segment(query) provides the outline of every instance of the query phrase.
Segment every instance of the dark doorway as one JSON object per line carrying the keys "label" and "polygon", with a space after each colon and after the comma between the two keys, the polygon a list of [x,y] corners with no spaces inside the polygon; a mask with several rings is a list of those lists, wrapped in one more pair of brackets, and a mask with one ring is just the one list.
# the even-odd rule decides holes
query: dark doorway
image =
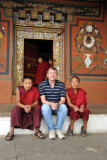
{"label": "dark doorway", "polygon": [[44,58],[44,61],[45,59],[48,63],[49,57],[53,57],[53,41],[51,40],[47,40],[31,39],[24,39],[24,76],[32,76],[30,77],[34,78],[36,72],[38,61],[37,61],[40,56]]}

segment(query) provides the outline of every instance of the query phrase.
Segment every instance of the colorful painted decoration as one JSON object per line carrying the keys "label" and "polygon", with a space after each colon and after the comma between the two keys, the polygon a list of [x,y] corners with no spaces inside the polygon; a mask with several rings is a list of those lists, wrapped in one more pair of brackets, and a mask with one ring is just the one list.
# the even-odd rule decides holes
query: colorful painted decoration
{"label": "colorful painted decoration", "polygon": [[82,54],[86,53],[93,54],[99,54],[97,53],[102,52],[103,48],[102,47],[102,41],[101,43],[102,37],[100,31],[95,25],[94,23],[90,24],[89,23],[85,23],[82,28],[81,26],[79,31],[78,29],[78,32],[75,36],[75,41],[76,51],[77,49],[79,53],[84,53]]}
{"label": "colorful painted decoration", "polygon": [[86,63],[86,68],[90,68],[89,67],[91,64],[93,60],[92,57],[93,54],[98,54],[103,51],[102,44],[101,39],[102,41],[102,37],[100,31],[96,26],[94,23],[86,23],[82,26],[84,27],[80,27],[80,30],[76,31],[79,33],[76,34],[74,39],[75,41],[76,50],[80,53],[84,54],[84,58],[83,58],[85,65]]}
{"label": "colorful painted decoration", "polygon": [[1,26],[1,23],[0,25],[0,49],[1,51],[2,39],[4,35],[5,37],[4,29],[5,28]]}
{"label": "colorful painted decoration", "polygon": [[3,65],[4,59],[4,55],[2,53],[2,46],[3,42],[2,44],[3,40],[3,36],[5,36],[4,29],[5,28],[1,26],[1,23],[0,26],[0,59],[1,57],[0,62],[0,67],[5,68],[4,63]]}

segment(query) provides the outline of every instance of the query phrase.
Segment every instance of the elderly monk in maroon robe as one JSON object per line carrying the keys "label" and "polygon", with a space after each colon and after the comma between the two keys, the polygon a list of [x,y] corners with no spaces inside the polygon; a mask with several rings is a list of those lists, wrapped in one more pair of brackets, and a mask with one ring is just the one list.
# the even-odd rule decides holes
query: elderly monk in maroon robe
{"label": "elderly monk in maroon robe", "polygon": [[37,88],[35,87],[33,87],[33,83],[31,78],[29,77],[25,77],[23,81],[23,86],[17,88],[16,93],[17,105],[13,110],[11,114],[11,127],[9,132],[6,136],[5,139],[8,141],[12,140],[14,136],[14,128],[16,127],[24,129],[30,129],[32,130],[36,128],[35,134],[33,135],[37,136],[42,139],[46,137],[42,134],[42,133],[39,128],[40,128],[41,122],[41,109],[39,104],[38,103],[39,96],[39,92]]}
{"label": "elderly monk in maroon robe", "polygon": [[36,86],[41,82],[45,80],[46,76],[46,72],[48,71],[49,67],[48,63],[45,61],[44,61],[42,57],[39,57],[38,60],[38,64],[36,73],[34,81],[34,83]]}
{"label": "elderly monk in maroon robe", "polygon": [[69,127],[67,135],[68,134],[70,136],[74,135],[73,134],[73,131],[74,123],[77,119],[82,118],[83,120],[84,126],[81,127],[81,134],[82,136],[86,136],[87,134],[86,132],[87,124],[89,117],[90,112],[86,106],[87,104],[86,95],[86,91],[82,90],[84,89],[78,88],[79,86],[80,80],[77,76],[73,76],[71,79],[71,88],[67,89],[66,93],[67,99],[68,108],[70,119],[71,117],[71,123]]}

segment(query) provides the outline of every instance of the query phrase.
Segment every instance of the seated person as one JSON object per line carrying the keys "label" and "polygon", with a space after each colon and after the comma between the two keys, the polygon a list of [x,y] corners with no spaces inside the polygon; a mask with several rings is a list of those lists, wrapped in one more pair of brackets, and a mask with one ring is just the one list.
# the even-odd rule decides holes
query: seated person
{"label": "seated person", "polygon": [[11,114],[11,127],[9,132],[4,139],[8,141],[13,140],[14,134],[14,128],[16,127],[24,129],[30,129],[32,130],[36,128],[35,134],[34,135],[41,139],[44,139],[45,137],[42,133],[39,128],[40,128],[41,122],[41,109],[39,104],[38,106],[39,93],[38,89],[35,87],[33,87],[33,83],[31,78],[29,77],[25,77],[23,81],[23,86],[17,88],[16,91],[16,99],[17,105],[13,110]]}
{"label": "seated person", "polygon": [[[58,72],[56,68],[52,67],[51,69],[50,67],[47,73],[47,76],[48,80],[46,80],[40,83],[38,87],[40,94],[41,100],[43,104],[41,108],[42,114],[45,120],[48,127],[49,133],[49,138],[51,139],[55,139],[56,137],[56,133],[58,136],[58,138],[63,139],[65,139],[65,135],[63,134],[61,130],[62,130],[64,122],[68,112],[68,110],[65,104],[64,105],[65,101],[66,94],[65,87],[64,83],[56,79],[57,77]],[[58,115],[57,116],[57,121],[55,125],[53,119],[52,114]]]}
{"label": "seated person", "polygon": [[80,79],[76,76],[73,76],[70,81],[71,87],[72,88],[67,89],[66,94],[68,107],[69,115],[71,119],[71,123],[69,127],[67,135],[72,136],[73,134],[74,123],[77,119],[82,118],[83,120],[84,126],[81,127],[81,136],[86,136],[87,134],[86,132],[87,124],[89,117],[90,112],[87,107],[86,109],[87,102],[86,97],[86,93],[83,89],[79,88],[78,88],[80,83]]}

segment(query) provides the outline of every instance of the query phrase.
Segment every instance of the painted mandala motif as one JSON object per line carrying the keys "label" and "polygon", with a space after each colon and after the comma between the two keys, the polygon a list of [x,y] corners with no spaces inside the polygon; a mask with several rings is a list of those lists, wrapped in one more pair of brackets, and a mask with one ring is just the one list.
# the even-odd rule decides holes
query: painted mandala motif
{"label": "painted mandala motif", "polygon": [[98,53],[103,51],[103,49],[101,45],[102,45],[102,41],[101,43],[102,37],[100,31],[96,26],[94,23],[90,24],[89,23],[85,23],[82,28],[81,26],[79,31],[78,29],[78,33],[76,34],[74,39],[75,41],[76,50],[80,53],[87,54],[85,53],[92,54],[98,54]]}

